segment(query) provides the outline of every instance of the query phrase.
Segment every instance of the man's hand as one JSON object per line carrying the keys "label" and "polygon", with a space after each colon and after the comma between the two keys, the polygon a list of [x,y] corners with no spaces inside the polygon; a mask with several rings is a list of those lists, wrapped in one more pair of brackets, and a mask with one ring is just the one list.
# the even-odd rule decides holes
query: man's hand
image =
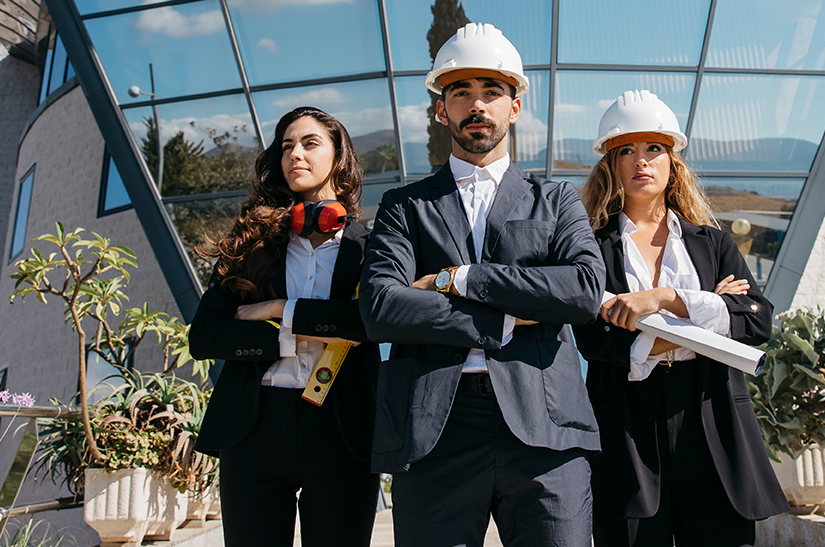
{"label": "man's hand", "polygon": [[415,281],[411,287],[414,288],[424,290],[429,290],[436,291],[435,283],[435,279],[437,274],[428,274]]}
{"label": "man's hand", "polygon": [[722,280],[715,288],[713,292],[720,295],[722,294],[741,295],[747,294],[747,290],[751,287],[746,279],[734,280],[734,275],[731,274]]}
{"label": "man's hand", "polygon": [[235,318],[245,320],[253,320],[264,321],[275,318],[282,318],[287,299],[276,299],[258,303],[239,306],[235,314]]}
{"label": "man's hand", "polygon": [[526,320],[518,318],[515,318],[515,326],[526,326],[538,324],[538,322],[533,320]]}

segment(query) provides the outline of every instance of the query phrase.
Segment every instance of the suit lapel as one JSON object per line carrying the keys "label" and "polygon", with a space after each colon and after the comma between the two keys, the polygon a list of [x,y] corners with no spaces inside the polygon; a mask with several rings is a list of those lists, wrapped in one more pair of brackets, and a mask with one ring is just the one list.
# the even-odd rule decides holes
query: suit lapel
{"label": "suit lapel", "polygon": [[521,202],[531,189],[531,185],[525,180],[525,173],[512,162],[505,173],[500,184],[486,222],[484,245],[482,252],[482,262],[488,262],[493,253],[506,223],[517,206]]}
{"label": "suit lapel", "polygon": [[346,226],[340,244],[339,250],[334,267],[330,290],[330,298],[351,298],[360,278],[361,268],[364,258],[364,250],[367,242],[368,230],[357,222],[351,222]]}
{"label": "suit lapel", "polygon": [[619,231],[618,215],[613,215],[608,221],[607,225],[596,233],[597,240],[599,241],[606,268],[606,277],[608,281],[608,286],[616,290],[612,291],[617,294],[629,292],[624,265],[624,252],[623,245]]}
{"label": "suit lapel", "polygon": [[710,244],[709,239],[706,235],[702,227],[692,224],[679,217],[682,233],[682,238],[688,253],[693,263],[700,281],[700,286],[705,290],[713,290],[717,284],[716,273],[716,255]]}
{"label": "suit lapel", "polygon": [[429,184],[432,201],[435,207],[445,224],[452,240],[462,260],[461,264],[472,264],[475,260],[475,253],[470,253],[473,248],[471,231],[463,205],[451,171],[448,163],[432,177]]}

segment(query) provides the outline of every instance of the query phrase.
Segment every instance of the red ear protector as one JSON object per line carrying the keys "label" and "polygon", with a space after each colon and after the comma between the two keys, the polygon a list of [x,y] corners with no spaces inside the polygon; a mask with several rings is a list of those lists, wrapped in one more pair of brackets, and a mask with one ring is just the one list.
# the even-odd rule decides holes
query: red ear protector
{"label": "red ear protector", "polygon": [[297,205],[293,209],[291,219],[291,228],[299,235],[305,237],[309,235],[314,231],[320,233],[330,233],[336,231],[355,218],[355,213],[347,214],[345,207],[339,201],[328,200],[317,203],[306,201]]}

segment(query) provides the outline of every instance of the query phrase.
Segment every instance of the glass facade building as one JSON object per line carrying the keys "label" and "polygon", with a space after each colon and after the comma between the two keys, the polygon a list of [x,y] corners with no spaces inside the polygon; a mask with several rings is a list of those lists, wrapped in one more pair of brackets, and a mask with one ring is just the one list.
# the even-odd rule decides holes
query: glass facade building
{"label": "glass facade building", "polygon": [[[54,60],[68,51],[69,67],[86,86],[102,88],[94,97],[85,89],[109,148],[102,185],[121,194],[101,193],[101,199],[120,208],[131,200],[146,228],[146,207],[169,228],[168,236],[197,294],[211,268],[192,252],[204,233],[214,234],[230,226],[248,187],[255,155],[270,142],[279,116],[299,105],[318,106],[341,120],[349,130],[366,170],[362,222],[369,223],[385,190],[423,178],[443,164],[449,153],[449,135],[432,117],[434,99],[423,83],[439,46],[466,22],[492,22],[520,51],[531,86],[509,140],[511,155],[522,168],[548,178],[566,179],[581,187],[598,157],[591,150],[602,112],[626,89],[650,89],[674,110],[691,143],[683,155],[701,178],[722,226],[732,233],[759,284],[767,289],[805,195],[814,200],[820,191],[815,182],[825,123],[825,19],[822,0],[803,0],[786,5],[758,0],[713,0],[645,2],[514,0],[506,5],[486,0],[189,0],[156,1],[136,0],[45,0],[62,40],[54,40]],[[806,221],[821,225],[823,212],[810,208]],[[804,242],[784,252],[805,254],[812,246]],[[163,149],[162,173],[158,173],[158,141]]]}

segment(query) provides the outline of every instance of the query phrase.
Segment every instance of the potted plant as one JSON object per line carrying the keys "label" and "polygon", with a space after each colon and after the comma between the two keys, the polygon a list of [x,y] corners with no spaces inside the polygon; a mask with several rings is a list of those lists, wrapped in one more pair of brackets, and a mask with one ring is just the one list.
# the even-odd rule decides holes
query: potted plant
{"label": "potted plant", "polygon": [[[141,497],[149,496],[149,509],[137,509],[134,518],[117,515],[122,521],[118,532],[107,523],[99,531],[101,536],[116,541],[140,542],[144,533],[160,537],[168,536],[172,531],[148,523],[168,520],[168,507],[182,505],[176,495],[191,489],[199,492],[208,487],[215,473],[215,461],[193,451],[207,397],[196,384],[176,378],[171,372],[192,361],[194,372],[205,382],[212,361],[193,361],[188,348],[188,326],[162,312],[150,312],[148,303],[139,308],[124,309],[125,291],[131,277],[126,267],[138,267],[134,252],[94,233],[91,239],[81,239],[82,227],[67,233],[62,224],[56,223],[56,234],[46,234],[35,239],[56,245],[57,251],[46,255],[33,247],[32,257],[17,262],[11,277],[17,281],[11,300],[34,293],[44,304],[48,297],[57,297],[65,303],[67,320],[77,335],[80,391],[75,398],[81,410],[81,422],[61,418],[45,420],[39,470],[47,470],[54,481],[62,476],[72,492],[85,492],[86,518],[109,520],[116,515],[96,515],[97,501],[111,495],[124,496],[121,507]],[[118,370],[111,396],[91,405],[86,386],[86,350],[93,352]],[[153,333],[163,350],[163,374],[127,371],[126,363],[146,337]],[[113,318],[119,316],[124,319],[114,326]]]}
{"label": "potted plant", "polygon": [[774,326],[771,338],[763,347],[767,354],[766,364],[761,375],[748,378],[748,387],[769,456],[779,463],[783,453],[793,459],[795,477],[792,485],[783,488],[792,505],[822,504],[825,499],[825,483],[823,479],[823,459],[820,447],[825,445],[825,355],[825,316],[820,309],[803,308],[779,314],[780,327]]}

